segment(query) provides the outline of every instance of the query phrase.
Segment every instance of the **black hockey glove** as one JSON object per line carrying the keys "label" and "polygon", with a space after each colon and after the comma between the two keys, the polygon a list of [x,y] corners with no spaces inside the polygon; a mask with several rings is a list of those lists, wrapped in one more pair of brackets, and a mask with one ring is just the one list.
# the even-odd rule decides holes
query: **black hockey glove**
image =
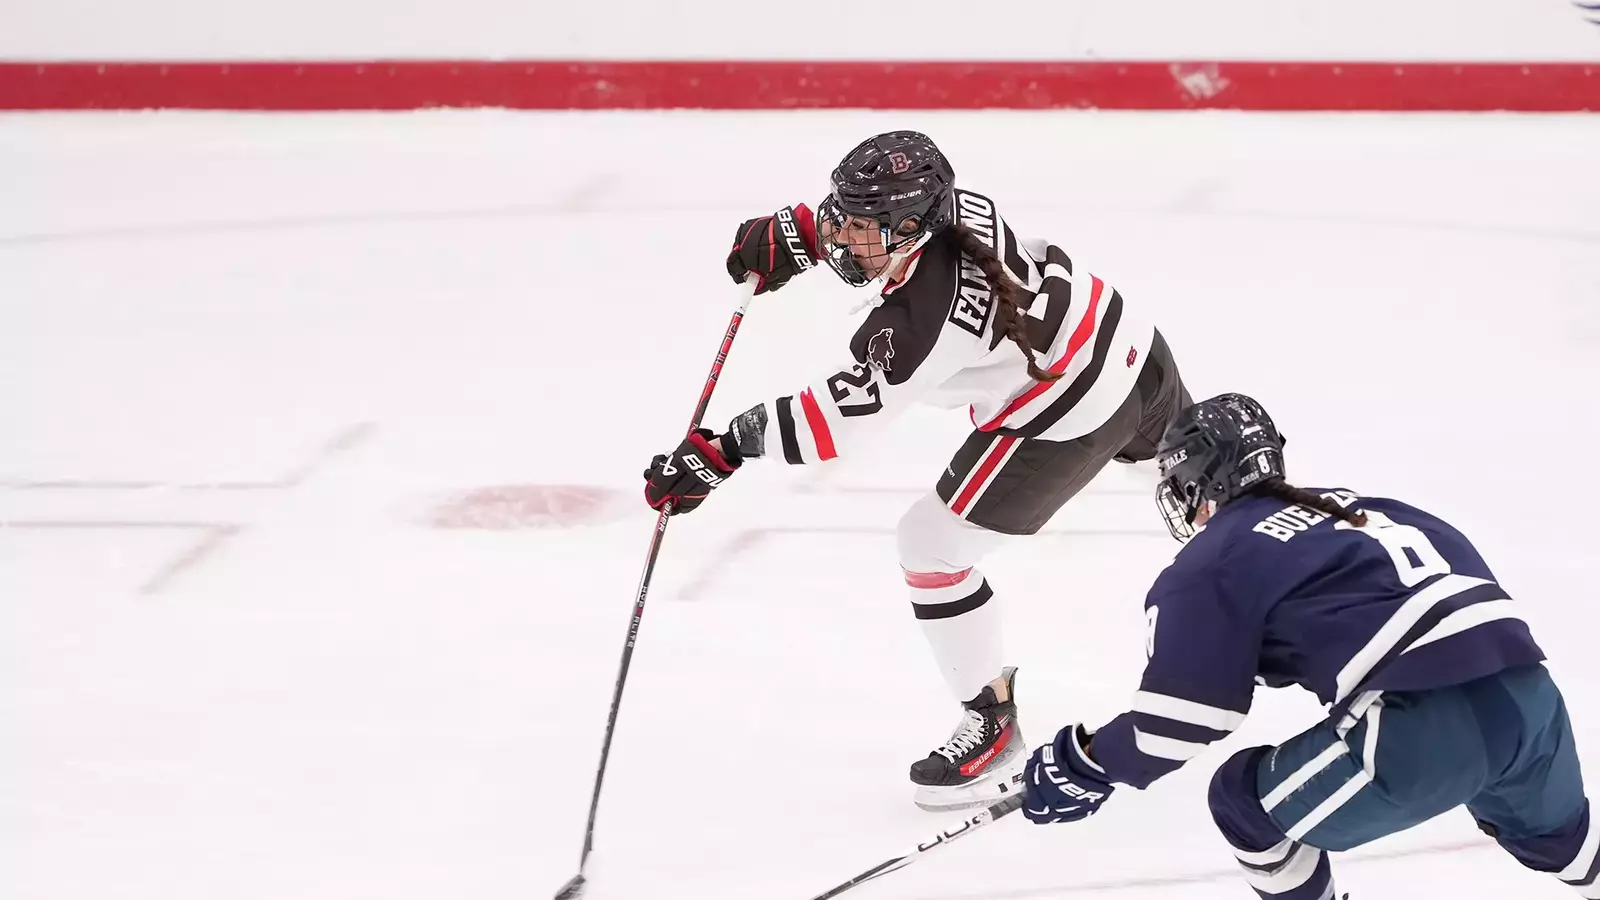
{"label": "black hockey glove", "polygon": [[714,488],[720,486],[743,462],[736,445],[725,455],[723,442],[708,429],[697,429],[670,454],[654,456],[650,468],[643,473],[646,480],[645,498],[649,506],[658,510],[669,500],[673,502],[673,514],[687,513],[698,507]]}
{"label": "black hockey glove", "polygon": [[727,270],[736,283],[742,283],[749,274],[756,274],[759,279],[755,294],[779,289],[796,274],[816,265],[816,232],[812,213],[803,203],[793,207],[787,207],[774,214],[749,220],[739,225],[734,245],[727,258]]}

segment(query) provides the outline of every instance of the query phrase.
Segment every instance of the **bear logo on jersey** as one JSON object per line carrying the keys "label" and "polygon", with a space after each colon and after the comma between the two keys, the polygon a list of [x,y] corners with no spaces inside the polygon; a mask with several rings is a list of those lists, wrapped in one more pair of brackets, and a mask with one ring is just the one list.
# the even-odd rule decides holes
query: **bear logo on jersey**
{"label": "bear logo on jersey", "polygon": [[867,362],[871,365],[886,373],[892,370],[892,363],[895,353],[892,343],[893,328],[884,328],[872,336],[867,342],[866,351]]}

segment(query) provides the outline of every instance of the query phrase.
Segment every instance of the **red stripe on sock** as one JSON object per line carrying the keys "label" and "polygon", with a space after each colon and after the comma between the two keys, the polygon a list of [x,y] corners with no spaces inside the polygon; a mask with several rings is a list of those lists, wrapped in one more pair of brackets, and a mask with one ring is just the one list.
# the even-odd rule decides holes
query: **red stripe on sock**
{"label": "red stripe on sock", "polygon": [[972,571],[971,567],[953,573],[943,572],[915,572],[908,570],[903,570],[906,583],[912,588],[921,589],[935,589],[951,587],[959,584],[968,578]]}

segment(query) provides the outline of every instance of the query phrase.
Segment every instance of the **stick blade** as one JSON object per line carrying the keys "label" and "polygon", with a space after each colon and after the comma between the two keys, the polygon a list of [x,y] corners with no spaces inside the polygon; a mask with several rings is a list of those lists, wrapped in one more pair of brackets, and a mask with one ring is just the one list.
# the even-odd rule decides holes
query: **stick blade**
{"label": "stick blade", "polygon": [[586,884],[585,876],[581,873],[576,875],[555,894],[554,900],[579,900],[583,895]]}

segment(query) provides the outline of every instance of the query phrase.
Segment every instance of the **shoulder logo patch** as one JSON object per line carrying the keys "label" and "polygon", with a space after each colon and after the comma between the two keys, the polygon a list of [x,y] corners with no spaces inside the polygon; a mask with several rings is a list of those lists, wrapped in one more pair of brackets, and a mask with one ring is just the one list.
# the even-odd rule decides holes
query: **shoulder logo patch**
{"label": "shoulder logo patch", "polygon": [[879,331],[868,340],[866,347],[866,355],[868,363],[886,373],[892,370],[892,363],[895,353],[892,343],[893,328],[884,328]]}

